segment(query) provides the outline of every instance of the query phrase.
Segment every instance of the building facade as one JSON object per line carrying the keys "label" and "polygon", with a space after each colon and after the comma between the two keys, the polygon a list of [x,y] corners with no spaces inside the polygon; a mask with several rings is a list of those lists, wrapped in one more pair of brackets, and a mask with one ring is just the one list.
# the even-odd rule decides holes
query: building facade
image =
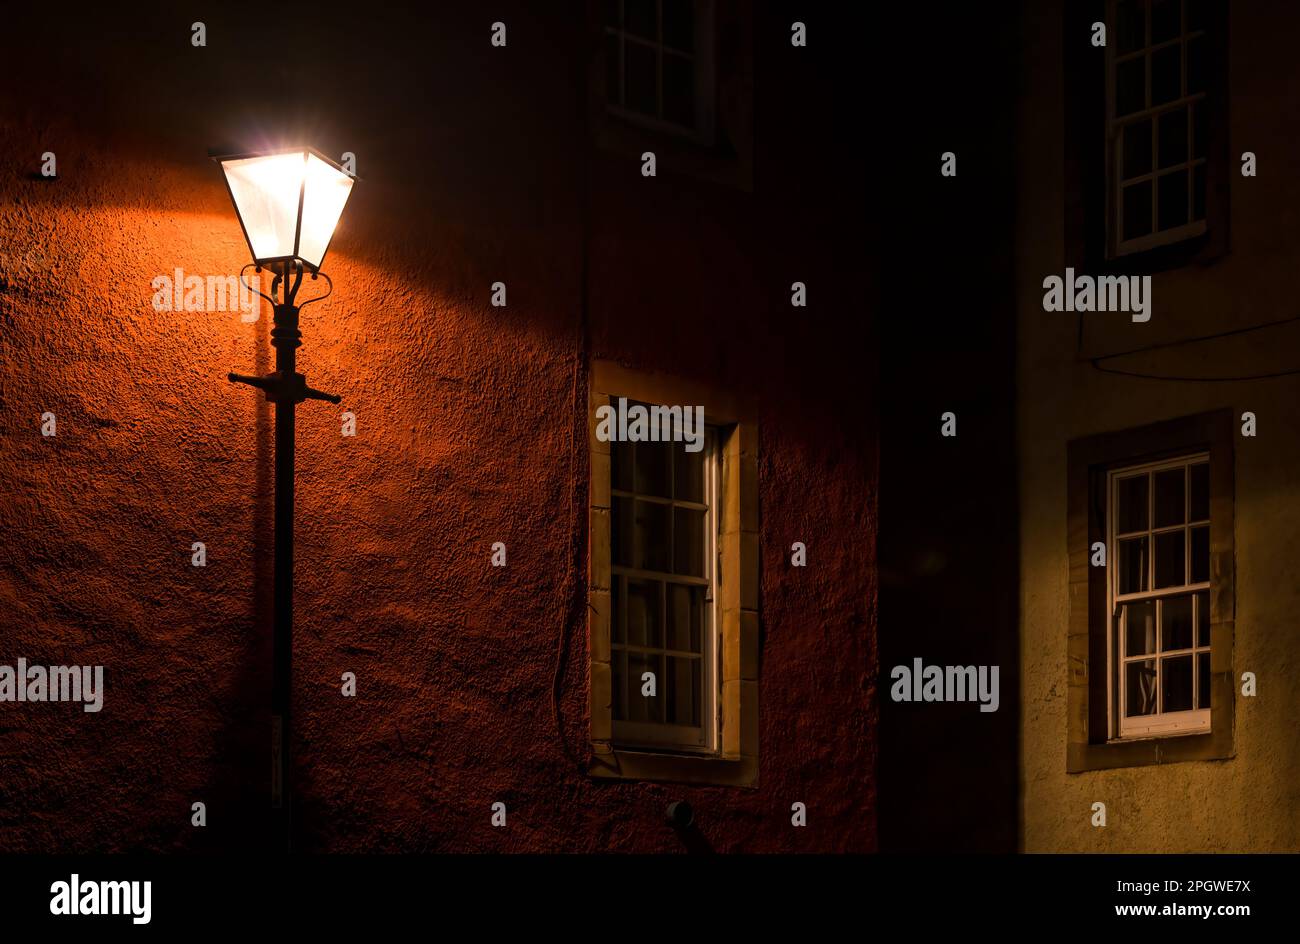
{"label": "building facade", "polygon": [[[106,666],[105,707],[94,715],[15,705],[5,726],[0,845],[8,851],[258,849],[268,838],[272,443],[270,406],[224,375],[269,371],[269,311],[199,298],[160,310],[158,281],[234,277],[248,254],[209,147],[252,149],[288,136],[354,159],[357,183],[326,262],[336,293],[303,315],[300,370],[344,402],[299,407],[293,757],[297,848],[318,851],[869,851],[875,848],[875,432],[867,286],[854,239],[865,192],[832,106],[849,57],[828,23],[812,47],[791,44],[794,5],[626,3],[448,4],[370,17],[324,6],[285,37],[261,15],[231,7],[207,11],[200,45],[190,16],[166,5],[20,24],[30,39],[1,66],[2,251],[0,581],[6,651],[29,659]],[[708,448],[612,445],[594,435],[598,398],[704,408]],[[666,805],[686,800],[695,813],[689,830],[666,824]],[[41,176],[44,152],[57,156],[57,177]],[[207,826],[192,825],[193,803],[206,804]],[[57,435],[41,435],[43,414],[57,417]]]}
{"label": "building facade", "polygon": [[1300,847],[1299,733],[1290,716],[1298,701],[1290,670],[1297,647],[1297,519],[1300,503],[1296,482],[1300,328],[1290,291],[1300,150],[1290,102],[1298,89],[1284,40],[1296,12],[1278,5],[1138,1],[1021,4],[1015,246],[1018,380],[1022,840],[1025,851],[1188,852],[1294,851]]}

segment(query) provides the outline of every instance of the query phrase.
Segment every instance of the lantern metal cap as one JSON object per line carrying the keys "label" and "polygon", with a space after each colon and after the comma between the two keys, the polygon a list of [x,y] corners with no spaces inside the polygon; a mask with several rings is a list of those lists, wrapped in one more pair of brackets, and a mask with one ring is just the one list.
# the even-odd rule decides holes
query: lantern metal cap
{"label": "lantern metal cap", "polygon": [[209,148],[208,155],[210,159],[220,164],[230,161],[280,155],[290,153],[310,153],[349,177],[355,182],[364,180],[357,175],[349,173],[340,163],[318,149],[309,145],[289,146],[251,151],[228,151],[223,148]]}

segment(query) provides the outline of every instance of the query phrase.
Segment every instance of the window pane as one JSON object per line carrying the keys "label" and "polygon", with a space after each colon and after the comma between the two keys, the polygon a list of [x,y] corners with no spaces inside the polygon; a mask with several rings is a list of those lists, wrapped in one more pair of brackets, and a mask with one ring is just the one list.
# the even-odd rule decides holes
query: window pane
{"label": "window pane", "polygon": [[1188,172],[1184,170],[1160,177],[1158,198],[1159,210],[1159,229],[1164,230],[1175,228],[1186,224],[1189,216],[1188,195]]}
{"label": "window pane", "polygon": [[1191,710],[1193,705],[1192,656],[1186,655],[1162,660],[1162,676],[1161,680],[1163,711],[1170,712]]}
{"label": "window pane", "polygon": [[643,442],[635,444],[635,490],[640,494],[671,498],[670,482],[672,455],[672,444],[664,442]]}
{"label": "window pane", "polygon": [[1139,0],[1122,0],[1117,9],[1117,49],[1119,54],[1133,51],[1145,46],[1145,15],[1144,4]]}
{"label": "window pane", "polygon": [[611,540],[612,550],[612,563],[616,566],[665,572],[670,571],[670,551],[669,542],[671,505],[640,501],[631,498],[615,496],[612,500]]}
{"label": "window pane", "polygon": [[627,645],[662,648],[661,584],[657,581],[628,578],[626,582],[627,596],[626,629]]}
{"label": "window pane", "polygon": [[705,512],[681,507],[674,509],[674,548],[673,573],[690,576],[704,577],[704,569]]}
{"label": "window pane", "polygon": [[1123,141],[1123,177],[1127,179],[1150,172],[1152,159],[1152,122],[1148,119],[1125,126],[1122,131]]}
{"label": "window pane", "polygon": [[1210,646],[1210,603],[1208,591],[1202,591],[1196,594],[1197,601],[1196,605],[1197,611],[1197,646]]}
{"label": "window pane", "polygon": [[615,496],[612,500],[611,519],[611,549],[612,565],[631,567],[636,566],[634,510],[635,504],[633,499]]}
{"label": "window pane", "polygon": [[624,103],[626,107],[647,115],[658,116],[657,99],[657,57],[653,48],[630,40],[624,42],[624,62],[625,66],[624,89]]}
{"label": "window pane", "polygon": [[1162,603],[1161,610],[1162,628],[1161,651],[1170,651],[1192,648],[1193,626],[1193,598],[1189,595],[1165,599]]}
{"label": "window pane", "polygon": [[1186,108],[1180,107],[1174,110],[1163,113],[1158,121],[1159,168],[1167,168],[1186,162],[1188,154],[1188,113]]}
{"label": "window pane", "polygon": [[1156,678],[1155,659],[1126,663],[1124,669],[1125,699],[1125,716],[1131,717],[1154,714],[1156,710]]}
{"label": "window pane", "polygon": [[1181,56],[1182,44],[1175,44],[1159,50],[1150,55],[1151,69],[1151,107],[1176,100],[1181,94]]}
{"label": "window pane", "polygon": [[689,0],[663,0],[662,16],[663,20],[663,41],[665,45],[688,52],[694,50],[694,4]]}
{"label": "window pane", "polygon": [[1151,233],[1152,215],[1152,198],[1153,188],[1150,180],[1123,189],[1123,238],[1128,241]]}
{"label": "window pane", "polygon": [[1118,118],[1145,108],[1145,57],[1140,56],[1119,64],[1116,70],[1116,114]]}
{"label": "window pane", "polygon": [[668,572],[671,566],[669,537],[671,525],[671,505],[641,501],[636,501],[635,506],[633,566],[639,569]]}
{"label": "window pane", "polygon": [[634,488],[633,474],[634,468],[634,444],[627,442],[613,440],[610,444],[611,468],[611,483],[613,488],[621,490],[630,491]]}
{"label": "window pane", "polygon": [[1206,41],[1201,38],[1188,41],[1187,46],[1187,95],[1206,91],[1207,82]]}
{"label": "window pane", "polygon": [[1210,659],[1210,653],[1201,653],[1197,655],[1198,675],[1198,708],[1207,709],[1211,707]]}
{"label": "window pane", "polygon": [[695,127],[694,87],[694,64],[692,60],[672,54],[665,54],[663,58],[663,119],[685,127]]}
{"label": "window pane", "polygon": [[1190,489],[1190,521],[1205,521],[1209,519],[1209,466],[1207,462],[1189,467]]}
{"label": "window pane", "polygon": [[1206,28],[1208,24],[1207,7],[1209,0],[1188,0],[1187,9],[1188,16],[1187,31],[1190,32]]}
{"label": "window pane", "polygon": [[1155,490],[1154,511],[1155,527],[1165,527],[1184,523],[1184,470],[1179,468],[1156,473],[1154,486]]}
{"label": "window pane", "polygon": [[1125,594],[1148,590],[1148,538],[1143,537],[1119,541],[1119,594]]}
{"label": "window pane", "polygon": [[666,679],[665,704],[667,711],[667,723],[681,725],[700,726],[701,681],[702,665],[701,660],[667,657],[668,671]]}
{"label": "window pane", "polygon": [[658,38],[657,31],[657,21],[656,0],[624,0],[624,18],[625,29],[630,33],[654,40]]}
{"label": "window pane", "polygon": [[1185,581],[1185,531],[1179,530],[1155,535],[1155,576],[1153,589],[1157,589],[1182,585]]}
{"label": "window pane", "polygon": [[1152,6],[1151,19],[1151,42],[1154,44],[1175,38],[1181,34],[1181,0],[1155,0]]}
{"label": "window pane", "polygon": [[[626,654],[627,666],[626,693],[628,708],[626,721],[648,723],[662,723],[663,718],[661,694],[663,690],[664,682],[661,666],[663,657],[657,654],[630,652]],[[643,675],[647,672],[654,673],[656,696],[642,695],[644,683]]]}
{"label": "window pane", "polygon": [[1204,165],[1198,165],[1194,171],[1192,205],[1192,218],[1196,220],[1204,220],[1206,213],[1205,209],[1206,187]]}
{"label": "window pane", "polygon": [[676,499],[684,501],[704,502],[704,461],[705,453],[703,449],[697,452],[690,452],[680,445],[673,449],[674,475],[674,494]]}
{"label": "window pane", "polygon": [[1196,583],[1209,581],[1210,577],[1209,526],[1204,526],[1191,529],[1190,567],[1191,573],[1189,582]]}
{"label": "window pane", "polygon": [[606,26],[621,27],[621,5],[620,0],[604,0],[604,22]]}
{"label": "window pane", "polygon": [[705,588],[670,583],[667,587],[669,605],[666,648],[682,652],[702,653],[705,598]]}
{"label": "window pane", "polygon": [[1155,619],[1155,604],[1153,600],[1124,605],[1124,619],[1126,635],[1124,651],[1126,656],[1144,655],[1156,652]]}
{"label": "window pane", "polygon": [[1117,486],[1118,511],[1116,529],[1119,534],[1130,533],[1147,530],[1148,492],[1148,475],[1143,475],[1119,480]]}

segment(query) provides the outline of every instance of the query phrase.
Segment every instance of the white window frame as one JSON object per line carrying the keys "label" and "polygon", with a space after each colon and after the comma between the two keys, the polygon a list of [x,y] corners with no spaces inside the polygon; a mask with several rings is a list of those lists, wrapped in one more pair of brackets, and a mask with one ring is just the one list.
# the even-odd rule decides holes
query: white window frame
{"label": "white window frame", "polygon": [[[1199,653],[1211,653],[1211,645],[1198,645],[1198,593],[1211,593],[1212,580],[1154,589],[1155,534],[1184,530],[1184,580],[1191,578],[1191,529],[1196,526],[1210,526],[1211,519],[1190,521],[1191,498],[1190,473],[1184,472],[1184,519],[1182,524],[1156,528],[1154,519],[1155,473],[1172,469],[1185,469],[1209,462],[1209,453],[1199,452],[1164,461],[1121,467],[1107,473],[1107,588],[1110,629],[1107,638],[1107,678],[1111,741],[1203,733],[1211,731],[1211,709],[1201,708],[1167,713],[1160,710],[1162,700],[1160,659],[1164,658],[1161,619],[1163,600],[1189,595],[1193,600],[1192,647],[1172,651],[1175,656],[1191,654],[1194,706],[1199,704]],[[1153,660],[1157,663],[1156,714],[1127,718],[1125,714],[1126,681],[1124,671],[1126,663]],[[1155,651],[1130,658],[1124,654],[1124,604],[1156,600]],[[1139,475],[1148,476],[1146,529],[1120,534],[1117,529],[1119,481]],[[1119,594],[1120,565],[1119,540],[1144,535],[1148,538],[1146,591]]]}
{"label": "white window frame", "polygon": [[[1118,38],[1117,0],[1107,0],[1106,17],[1108,39],[1105,49],[1106,70],[1107,240],[1108,256],[1114,258],[1184,241],[1207,233],[1207,219],[1191,220],[1180,227],[1158,231],[1158,177],[1183,170],[1188,172],[1188,216],[1192,212],[1195,182],[1195,167],[1208,164],[1208,157],[1194,157],[1195,111],[1189,106],[1207,99],[1206,91],[1183,96],[1154,107],[1150,107],[1151,73],[1150,56],[1159,50],[1200,38],[1208,44],[1207,30],[1186,31],[1188,0],[1181,0],[1182,31],[1178,37],[1118,55],[1116,51]],[[1121,136],[1121,127],[1148,119],[1152,122],[1152,167],[1148,173],[1127,179],[1123,179]],[[1153,190],[1151,211],[1152,233],[1127,241],[1123,239],[1123,185],[1150,180]],[[1183,109],[1188,113],[1187,160],[1164,168],[1158,166],[1158,118],[1162,113]],[[1145,107],[1120,118],[1116,116],[1116,74],[1120,63],[1145,57]],[[1151,36],[1151,0],[1143,0],[1146,40]],[[1187,87],[1187,54],[1181,55],[1180,92]],[[1207,215],[1209,180],[1206,172]],[[1202,119],[1206,118],[1206,108],[1201,108]]]}
{"label": "white window frame", "polygon": [[[706,426],[704,438],[704,503],[649,496],[611,486],[611,500],[621,497],[705,511],[704,548],[705,576],[697,577],[631,568],[611,562],[611,581],[624,577],[652,579],[660,582],[663,589],[660,606],[661,619],[667,617],[666,592],[669,583],[705,587],[704,625],[702,629],[700,727],[612,719],[613,740],[620,748],[666,750],[715,755],[721,751],[721,639],[719,617],[719,536],[721,521],[721,462],[720,439],[716,427]],[[634,647],[616,641],[617,635],[613,621],[625,619],[624,612],[611,612],[610,651],[612,659]],[[614,700],[639,696],[640,679],[633,680],[624,673],[622,677],[624,689],[611,692]],[[668,649],[666,636],[663,648],[635,647],[636,651],[648,651],[678,657],[695,655]],[[680,426],[675,425],[675,446],[683,442]],[[658,697],[663,697],[664,679],[658,679]]]}
{"label": "white window frame", "polygon": [[[659,38],[653,40],[627,33],[621,26],[602,23],[602,36],[616,36],[619,46],[619,89],[606,89],[606,106],[609,113],[621,119],[657,132],[688,138],[704,146],[711,146],[714,138],[716,77],[713,47],[714,0],[692,0],[695,18],[694,49],[691,53],[668,46],[662,42],[662,0],[655,0]],[[657,71],[656,99],[659,104],[660,116],[652,116],[623,106],[626,73],[624,49],[629,42],[652,48],[656,53]],[[690,128],[662,118],[663,82],[662,62],[665,55],[689,58],[694,64],[694,121]],[[624,0],[617,0],[622,18]],[[602,55],[606,54],[606,45],[602,43]]]}

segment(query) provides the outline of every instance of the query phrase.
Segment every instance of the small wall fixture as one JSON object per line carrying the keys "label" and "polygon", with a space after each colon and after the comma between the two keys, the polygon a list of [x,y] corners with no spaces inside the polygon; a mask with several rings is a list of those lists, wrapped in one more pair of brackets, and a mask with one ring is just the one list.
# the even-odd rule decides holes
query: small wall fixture
{"label": "small wall fixture", "polygon": [[682,829],[690,827],[694,821],[693,809],[687,801],[675,801],[668,804],[666,814],[668,823],[675,828]]}

